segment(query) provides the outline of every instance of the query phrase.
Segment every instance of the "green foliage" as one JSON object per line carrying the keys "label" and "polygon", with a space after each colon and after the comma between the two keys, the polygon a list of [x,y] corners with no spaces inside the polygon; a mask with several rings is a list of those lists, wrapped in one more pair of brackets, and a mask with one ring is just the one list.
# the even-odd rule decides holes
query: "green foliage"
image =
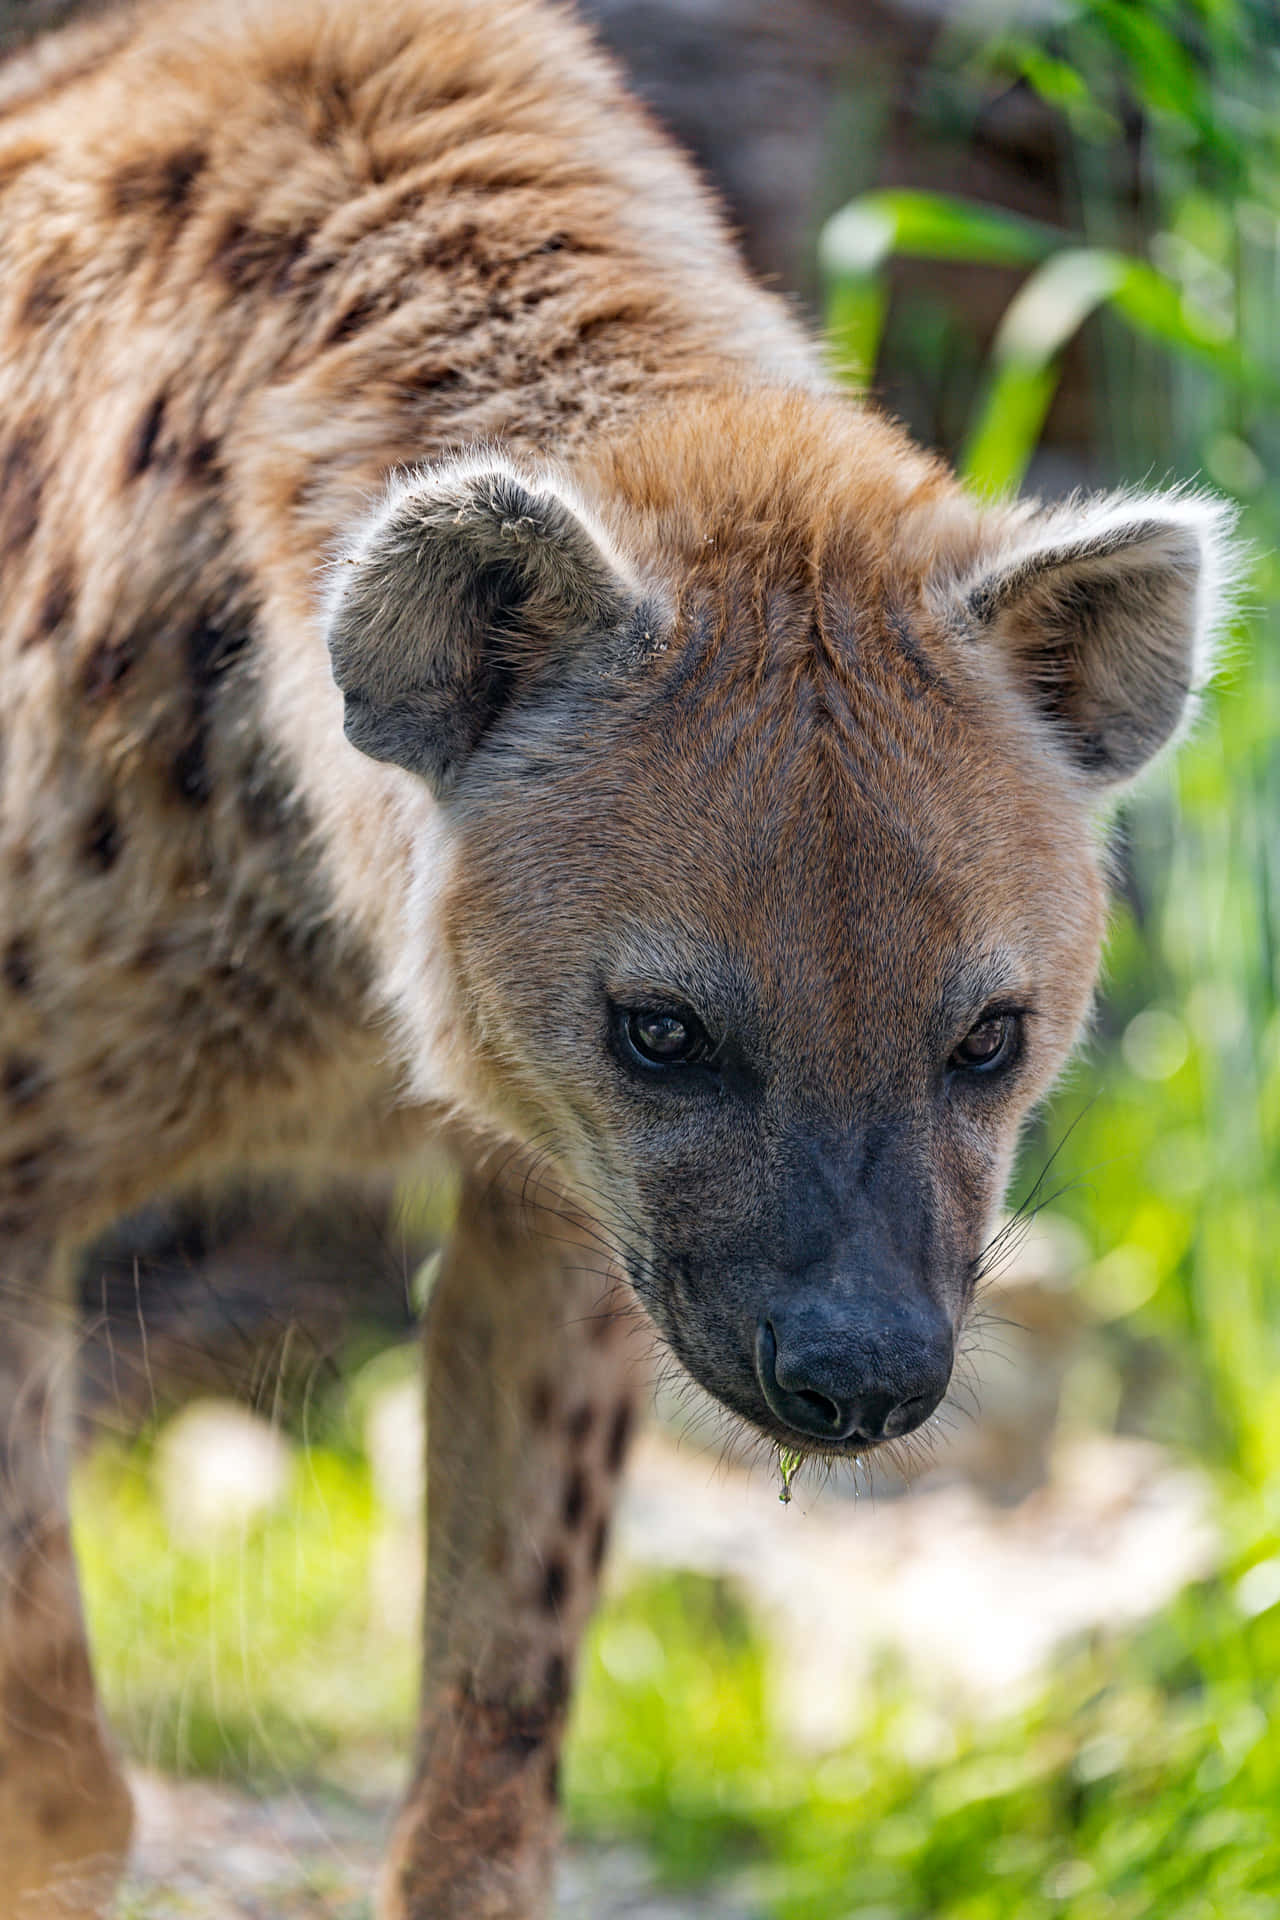
{"label": "green foliage", "polygon": [[1021,482],[1036,448],[1059,380],[1063,352],[1087,320],[1104,305],[1140,335],[1212,368],[1240,391],[1276,403],[1280,388],[1223,333],[1221,319],[1149,262],[1109,249],[1062,244],[1064,236],[1005,210],[935,194],[900,191],[866,194],[834,216],[823,231],[820,250],[828,285],[827,322],[832,354],[853,379],[866,379],[873,370],[889,308],[883,270],[893,253],[931,260],[1010,267],[1038,263],[1008,307],[992,346],[986,380],[960,461],[960,472],[982,491],[1009,492]]}
{"label": "green foliage", "polygon": [[761,1657],[749,1639],[706,1632],[731,1606],[716,1585],[688,1578],[639,1587],[604,1614],[595,1631],[569,1776],[571,1815],[580,1830],[643,1834],[673,1876],[738,1868],[743,1884],[771,1920],[1127,1920],[1168,1913],[1182,1920],[1264,1920],[1280,1882],[1280,1750],[1268,1734],[1280,1701],[1280,1562],[1272,1557],[1238,1579],[1191,1590],[1150,1629],[1121,1643],[1083,1647],[1064,1665],[1049,1696],[1023,1715],[967,1727],[929,1718],[898,1674],[884,1672],[847,1747],[814,1762],[790,1752],[768,1725]]}

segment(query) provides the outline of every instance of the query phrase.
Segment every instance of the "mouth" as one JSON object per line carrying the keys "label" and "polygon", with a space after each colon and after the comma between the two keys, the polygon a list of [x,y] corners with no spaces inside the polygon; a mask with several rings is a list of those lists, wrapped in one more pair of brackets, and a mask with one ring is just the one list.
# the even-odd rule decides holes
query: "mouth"
{"label": "mouth", "polygon": [[786,1479],[803,1464],[816,1460],[852,1462],[875,1452],[882,1443],[853,1432],[842,1433],[833,1429],[834,1423],[819,1428],[816,1420],[810,1428],[799,1428],[774,1408],[762,1392],[758,1379],[744,1370],[727,1381],[721,1371],[702,1362],[693,1343],[681,1338],[679,1331],[668,1324],[661,1329],[672,1354],[698,1387],[712,1398],[721,1409],[775,1449],[780,1461],[791,1463],[783,1470]]}
{"label": "mouth", "polygon": [[793,1327],[779,1326],[767,1306],[743,1327],[740,1310],[726,1297],[724,1315],[696,1311],[680,1261],[664,1262],[666,1285],[655,1286],[652,1271],[632,1283],[673,1354],[703,1390],[778,1449],[780,1457],[851,1462],[910,1436],[924,1426],[947,1396],[955,1351],[949,1325],[931,1349],[924,1339],[899,1340],[882,1366],[873,1341],[849,1342],[842,1321],[835,1322],[833,1340],[815,1339],[807,1326],[798,1341]]}

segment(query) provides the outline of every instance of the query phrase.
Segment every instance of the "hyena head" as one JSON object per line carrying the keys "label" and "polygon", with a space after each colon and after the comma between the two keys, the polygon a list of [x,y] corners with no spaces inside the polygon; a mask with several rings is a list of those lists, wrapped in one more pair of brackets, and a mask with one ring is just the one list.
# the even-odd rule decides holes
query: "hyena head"
{"label": "hyena head", "polygon": [[434,927],[410,929],[411,945],[444,953],[463,1066],[454,1095],[474,1117],[550,1155],[617,1242],[635,1285],[679,1359],[722,1401],[786,1446],[850,1454],[918,1427],[943,1399],[978,1260],[1006,1180],[1020,1123],[1063,1065],[1089,1009],[1104,922],[1099,811],[1179,729],[1222,606],[1228,533],[1219,507],[1180,495],[982,510],[883,421],[836,400],[744,394],[657,417],[572,475],[482,454],[403,479],[336,568],[329,637],[351,742],[418,775],[435,797],[449,850],[447,882],[415,889]]}

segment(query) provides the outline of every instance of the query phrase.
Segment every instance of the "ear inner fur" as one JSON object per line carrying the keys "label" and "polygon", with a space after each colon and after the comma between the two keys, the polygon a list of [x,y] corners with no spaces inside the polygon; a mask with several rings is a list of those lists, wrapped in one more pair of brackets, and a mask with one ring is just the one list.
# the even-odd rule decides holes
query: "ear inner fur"
{"label": "ear inner fur", "polygon": [[1212,641],[1224,611],[1216,580],[1225,570],[1228,518],[1218,503],[1176,497],[1078,504],[1021,524],[1020,537],[963,589],[963,618],[1001,650],[1022,691],[1051,725],[1076,767],[1092,781],[1107,786],[1130,779],[1177,733],[1208,670]]}
{"label": "ear inner fur", "polygon": [[488,463],[462,462],[427,471],[397,485],[384,507],[335,567],[327,635],[335,678],[344,695],[347,739],[373,758],[395,762],[443,790],[501,713],[535,679],[566,665],[589,637],[618,629],[635,605],[636,588],[604,536],[546,479],[531,479],[497,458]]}

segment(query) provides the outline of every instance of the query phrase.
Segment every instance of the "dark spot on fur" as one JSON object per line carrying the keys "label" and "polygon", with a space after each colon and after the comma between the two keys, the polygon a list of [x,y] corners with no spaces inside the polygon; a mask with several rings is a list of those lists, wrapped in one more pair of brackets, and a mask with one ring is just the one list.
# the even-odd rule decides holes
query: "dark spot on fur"
{"label": "dark spot on fur", "polygon": [[447,271],[464,263],[474,264],[474,247],[479,231],[476,222],[466,219],[445,234],[439,235],[429,244],[425,256],[427,264],[439,271]]}
{"label": "dark spot on fur", "polygon": [[161,175],[164,202],[167,207],[175,209],[186,204],[190,197],[192,188],[206,164],[207,157],[202,148],[194,145],[177,150],[169,155],[162,168]]}
{"label": "dark spot on fur", "polygon": [[603,1565],[608,1543],[608,1518],[602,1517],[597,1522],[593,1532],[589,1556],[589,1565],[593,1574],[598,1575]]}
{"label": "dark spot on fur", "polygon": [[[496,1762],[501,1775],[509,1776],[512,1767],[521,1769],[559,1734],[563,1708],[551,1706],[544,1697],[498,1703],[481,1697],[472,1679],[464,1680],[458,1690],[456,1732],[457,1758],[449,1763],[461,1780],[476,1766],[477,1776],[497,1785],[490,1766]],[[422,1893],[421,1881],[414,1880],[415,1891]]]}
{"label": "dark spot on fur", "polygon": [[535,1429],[545,1429],[550,1421],[554,1405],[554,1392],[551,1382],[544,1377],[539,1377],[535,1381],[531,1390],[529,1402],[529,1419]]}
{"label": "dark spot on fur", "polygon": [[81,672],[81,687],[84,697],[91,702],[100,703],[108,699],[126,677],[134,663],[132,644],[127,637],[113,640],[103,640],[96,644],[85,657]]}
{"label": "dark spot on fur", "polygon": [[54,568],[48,579],[35,622],[23,641],[24,648],[55,637],[66,621],[73,607],[75,596],[75,580],[70,564],[65,562]]}
{"label": "dark spot on fur", "polygon": [[264,749],[261,756],[253,759],[243,774],[237,788],[238,809],[245,828],[256,837],[267,839],[280,837],[287,829],[297,803],[284,778],[271,764]]}
{"label": "dark spot on fur", "polygon": [[309,246],[309,235],[295,231],[258,228],[239,215],[226,222],[219,235],[213,255],[213,265],[233,291],[242,293],[268,283],[278,291],[287,286],[294,270]]}
{"label": "dark spot on fur", "polygon": [[37,1194],[44,1183],[47,1165],[59,1143],[51,1141],[39,1147],[30,1149],[5,1161],[0,1169],[0,1177],[19,1197],[29,1198]]}
{"label": "dark spot on fur", "polygon": [[17,553],[29,542],[37,526],[43,491],[43,480],[39,465],[40,451],[38,440],[32,432],[16,434],[0,457],[0,556]]}
{"label": "dark spot on fur", "polygon": [[127,447],[125,465],[126,479],[137,478],[151,466],[156,457],[158,443],[164,420],[167,401],[167,394],[162,390],[154,398],[138,421]]}
{"label": "dark spot on fur", "polygon": [[185,468],[188,478],[194,481],[206,480],[217,467],[220,449],[218,441],[213,436],[199,436],[187,450],[185,456]]}
{"label": "dark spot on fur", "polygon": [[32,950],[29,938],[21,933],[11,938],[5,950],[0,967],[6,984],[13,993],[28,994],[32,985]]}
{"label": "dark spot on fur", "polygon": [[339,345],[351,339],[380,315],[383,303],[375,296],[366,296],[355,301],[335,319],[324,337],[323,345]]}
{"label": "dark spot on fur", "polygon": [[588,1403],[581,1403],[570,1415],[566,1424],[569,1437],[574,1444],[581,1446],[591,1434],[596,1418],[595,1408]]}
{"label": "dark spot on fur", "polygon": [[560,1610],[568,1588],[568,1571],[565,1561],[559,1556],[554,1556],[547,1564],[544,1574],[541,1598],[541,1603],[545,1611],[555,1613]]}
{"label": "dark spot on fur", "polygon": [[122,850],[123,836],[115,810],[108,803],[96,810],[87,823],[81,841],[81,852],[85,863],[103,873],[113,868]]}
{"label": "dark spot on fur", "polygon": [[555,1652],[548,1659],[544,1675],[544,1696],[548,1711],[553,1714],[563,1712],[568,1703],[569,1689],[569,1675],[566,1661],[561,1653]]}
{"label": "dark spot on fur", "polygon": [[621,327],[644,327],[652,322],[653,312],[649,305],[639,302],[624,302],[612,311],[600,312],[582,323],[577,329],[576,343],[580,346]]}
{"label": "dark spot on fur", "polygon": [[250,636],[247,626],[232,626],[219,620],[204,618],[195,623],[189,633],[187,643],[187,665],[189,682],[204,688],[212,684],[248,647]]}
{"label": "dark spot on fur", "polygon": [[214,264],[234,288],[239,289],[252,282],[257,276],[259,237],[243,218],[236,216],[225,223],[218,237],[214,255]]}
{"label": "dark spot on fur", "polygon": [[40,264],[28,284],[19,309],[17,318],[19,327],[35,329],[47,326],[53,319],[64,300],[66,293],[66,271],[69,263],[67,249],[63,249]]}
{"label": "dark spot on fur", "polygon": [[121,169],[111,184],[111,200],[117,214],[141,210],[179,213],[188,205],[195,185],[207,162],[207,155],[202,147],[191,143],[161,155],[149,155]]}
{"label": "dark spot on fur", "polygon": [[438,402],[449,393],[458,389],[464,385],[464,375],[457,369],[439,361],[425,364],[415,369],[406,368],[399,383],[405,390],[419,395],[430,394],[434,403]]}
{"label": "dark spot on fur", "polygon": [[563,1524],[570,1530],[576,1530],[581,1523],[586,1508],[587,1490],[585,1477],[581,1468],[575,1468],[570,1476],[566,1486],[562,1509]]}
{"label": "dark spot on fur", "polygon": [[561,1759],[559,1752],[553,1750],[548,1757],[546,1780],[547,1801],[553,1806],[559,1804],[560,1796]]}
{"label": "dark spot on fur", "polygon": [[25,1055],[15,1054],[8,1057],[0,1071],[0,1084],[5,1098],[11,1106],[18,1108],[28,1106],[37,1100],[48,1086],[47,1076],[39,1062]]}
{"label": "dark spot on fur", "polygon": [[606,1463],[610,1471],[615,1473],[620,1470],[625,1458],[630,1439],[633,1422],[633,1410],[630,1402],[623,1401],[616,1410],[611,1423],[606,1449]]}
{"label": "dark spot on fur", "polygon": [[317,78],[314,86],[313,111],[316,136],[326,144],[333,145],[343,129],[350,125],[352,117],[350,91],[346,78],[341,72],[335,71]]}
{"label": "dark spot on fur", "polygon": [[211,711],[220,678],[249,645],[249,626],[234,627],[218,619],[206,617],[197,620],[189,630],[185,640],[186,675],[189,692],[189,705],[183,742],[173,762],[172,777],[175,790],[188,805],[201,806],[211,797],[213,782],[207,759]]}
{"label": "dark spot on fur", "polygon": [[206,743],[202,735],[189,741],[174,759],[172,771],[174,789],[182,800],[193,807],[200,807],[207,803],[213,789],[206,757]]}

